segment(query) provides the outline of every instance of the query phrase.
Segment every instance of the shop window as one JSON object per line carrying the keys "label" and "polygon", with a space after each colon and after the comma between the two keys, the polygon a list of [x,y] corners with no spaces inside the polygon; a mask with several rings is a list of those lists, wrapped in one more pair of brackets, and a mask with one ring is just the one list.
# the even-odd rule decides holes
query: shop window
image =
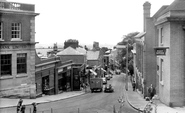
{"label": "shop window", "polygon": [[43,86],[43,91],[48,91],[49,89],[49,76],[46,76],[42,78]]}
{"label": "shop window", "polygon": [[12,23],[11,26],[11,37],[14,41],[14,38],[16,40],[17,39],[21,39],[21,23]]}
{"label": "shop window", "polygon": [[12,55],[10,54],[2,54],[4,55],[0,55],[0,70],[1,76],[10,75],[12,74],[12,67],[11,69],[12,65],[12,62],[11,64],[12,59]]}
{"label": "shop window", "polygon": [[19,53],[21,54],[17,54],[17,74],[23,73],[27,73],[27,54],[25,53]]}

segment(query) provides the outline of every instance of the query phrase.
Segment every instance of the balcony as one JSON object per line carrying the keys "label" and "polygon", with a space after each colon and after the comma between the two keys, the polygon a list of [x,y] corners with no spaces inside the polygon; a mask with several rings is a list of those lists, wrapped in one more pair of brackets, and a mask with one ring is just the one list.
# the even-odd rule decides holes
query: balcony
{"label": "balcony", "polygon": [[0,10],[7,10],[12,11],[10,10],[16,11],[14,10],[19,11],[29,11],[34,12],[35,10],[35,5],[31,4],[18,3],[14,2],[0,2]]}

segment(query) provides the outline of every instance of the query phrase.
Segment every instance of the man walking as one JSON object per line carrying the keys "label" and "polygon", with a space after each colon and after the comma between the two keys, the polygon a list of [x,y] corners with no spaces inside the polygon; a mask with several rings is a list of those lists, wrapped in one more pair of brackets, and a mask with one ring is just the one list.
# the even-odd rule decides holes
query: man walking
{"label": "man walking", "polygon": [[20,113],[21,111],[21,109],[23,101],[21,98],[18,102],[17,107],[17,113]]}

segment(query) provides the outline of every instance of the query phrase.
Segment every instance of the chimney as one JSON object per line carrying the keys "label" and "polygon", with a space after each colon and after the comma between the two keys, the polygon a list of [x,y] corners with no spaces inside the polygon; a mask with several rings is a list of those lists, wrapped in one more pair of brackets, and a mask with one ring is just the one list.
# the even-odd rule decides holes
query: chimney
{"label": "chimney", "polygon": [[144,23],[143,21],[144,27],[144,33],[146,29],[146,18],[149,17],[150,17],[150,13],[151,5],[147,0],[143,5],[144,14],[143,15],[144,19],[143,17]]}

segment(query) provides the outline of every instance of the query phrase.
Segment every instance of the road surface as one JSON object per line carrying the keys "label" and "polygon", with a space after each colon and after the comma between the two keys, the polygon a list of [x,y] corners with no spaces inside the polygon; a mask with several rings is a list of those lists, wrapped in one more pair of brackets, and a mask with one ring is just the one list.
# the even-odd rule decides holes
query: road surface
{"label": "road surface", "polygon": [[[138,111],[137,111],[131,107],[130,106],[127,102],[125,96],[124,97],[125,92],[124,88],[125,82],[125,77],[122,73],[121,75],[114,75],[112,79],[108,81],[108,84],[111,83],[114,89],[114,92],[112,93],[97,92],[95,93],[89,93],[75,97],[69,98],[70,99],[59,100],[54,102],[48,103],[39,104],[37,107],[38,112],[36,113],[115,113],[113,112],[115,109],[116,113],[120,110],[122,111],[119,113],[138,113]],[[15,108],[10,108],[2,109],[1,108],[0,113],[16,113],[16,108],[14,107]],[[29,111],[31,110],[29,109],[32,108],[32,106],[26,106],[26,113],[33,113]],[[121,98],[122,101],[123,99],[123,103],[119,103],[117,100]]]}

